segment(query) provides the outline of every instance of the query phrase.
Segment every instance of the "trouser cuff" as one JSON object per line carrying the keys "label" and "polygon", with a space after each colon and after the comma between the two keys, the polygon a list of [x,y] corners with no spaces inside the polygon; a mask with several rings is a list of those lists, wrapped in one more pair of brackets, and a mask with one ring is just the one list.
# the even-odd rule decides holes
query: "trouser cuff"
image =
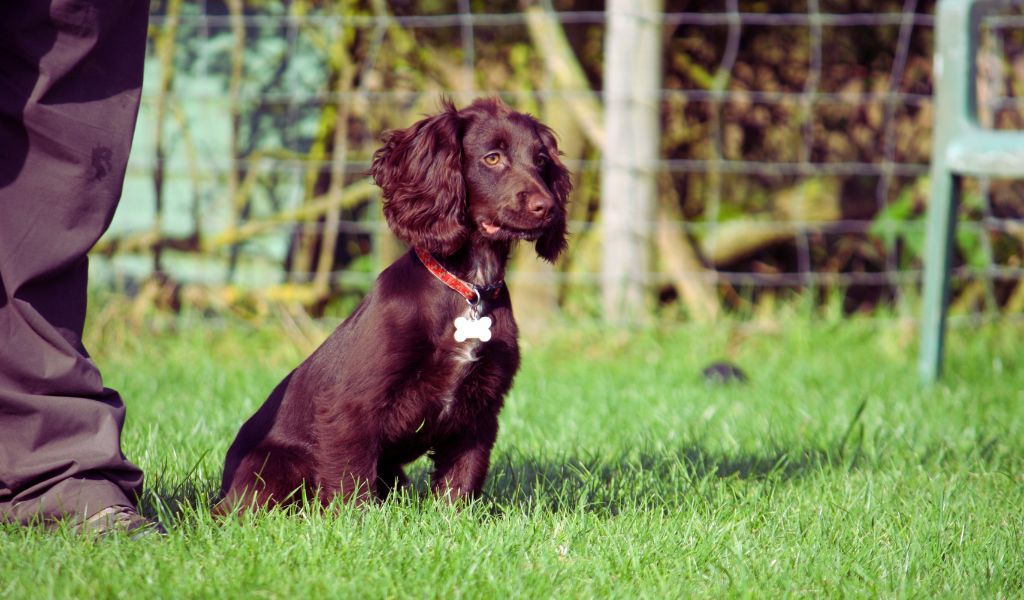
{"label": "trouser cuff", "polygon": [[19,501],[5,506],[0,504],[0,516],[6,521],[12,521],[26,524],[66,519],[76,522],[80,522],[103,509],[112,506],[124,506],[135,507],[135,503],[120,487],[106,479],[94,476],[80,476],[66,479],[55,485],[38,497]]}

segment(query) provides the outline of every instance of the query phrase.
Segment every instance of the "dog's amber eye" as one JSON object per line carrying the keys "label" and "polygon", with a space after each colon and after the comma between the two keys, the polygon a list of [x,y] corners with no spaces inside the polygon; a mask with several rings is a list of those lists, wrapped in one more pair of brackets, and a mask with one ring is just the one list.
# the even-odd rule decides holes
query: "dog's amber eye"
{"label": "dog's amber eye", "polygon": [[535,165],[539,168],[543,168],[547,163],[547,157],[543,155],[538,155],[535,159]]}
{"label": "dog's amber eye", "polygon": [[483,156],[484,163],[489,166],[495,166],[499,164],[501,157],[499,153],[495,152]]}

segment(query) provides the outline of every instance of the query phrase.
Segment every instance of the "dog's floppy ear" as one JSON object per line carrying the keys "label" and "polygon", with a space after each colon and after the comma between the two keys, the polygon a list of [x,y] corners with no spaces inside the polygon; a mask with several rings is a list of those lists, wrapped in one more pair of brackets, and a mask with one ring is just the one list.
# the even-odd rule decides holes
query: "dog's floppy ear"
{"label": "dog's floppy ear", "polygon": [[555,136],[551,129],[540,123],[537,123],[539,135],[545,146],[549,159],[546,164],[543,176],[546,184],[553,194],[558,205],[555,214],[555,219],[547,229],[536,242],[535,248],[539,256],[549,262],[554,262],[567,246],[566,233],[566,216],[568,197],[573,187],[569,172],[559,159],[561,153],[557,146]]}
{"label": "dog's floppy ear", "polygon": [[413,246],[423,248],[438,256],[448,256],[458,250],[468,238],[469,232],[465,225],[466,194],[462,171],[462,155],[458,112],[447,100],[440,114],[424,119],[405,129],[388,131],[384,135],[384,145],[375,152],[369,173],[383,191],[383,212],[390,227],[399,238]]}

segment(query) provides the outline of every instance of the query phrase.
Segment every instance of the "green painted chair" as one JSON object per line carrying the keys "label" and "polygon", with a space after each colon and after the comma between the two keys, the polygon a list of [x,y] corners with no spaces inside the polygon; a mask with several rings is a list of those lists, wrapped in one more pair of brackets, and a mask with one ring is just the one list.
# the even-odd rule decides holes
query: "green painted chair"
{"label": "green painted chair", "polygon": [[937,11],[934,76],[935,119],[931,165],[931,192],[927,218],[927,233],[924,261],[923,313],[921,327],[920,375],[925,382],[935,382],[941,373],[950,276],[960,181],[961,176],[1024,177],[1024,131],[1005,131],[982,128],[977,119],[976,60],[983,16],[999,8],[1023,5],[1022,0],[940,0]]}

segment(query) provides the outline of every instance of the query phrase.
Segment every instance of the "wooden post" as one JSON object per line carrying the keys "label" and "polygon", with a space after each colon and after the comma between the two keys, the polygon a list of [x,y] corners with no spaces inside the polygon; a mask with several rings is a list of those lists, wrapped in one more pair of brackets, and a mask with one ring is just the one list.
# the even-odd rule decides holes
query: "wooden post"
{"label": "wooden post", "polygon": [[648,312],[647,276],[651,269],[651,239],[656,206],[657,182],[655,162],[659,156],[662,67],[662,0],[609,0],[606,8],[607,22],[604,64],[604,95],[607,142],[603,152],[601,212],[603,249],[601,278],[604,315],[611,323],[628,323],[643,320]]}

